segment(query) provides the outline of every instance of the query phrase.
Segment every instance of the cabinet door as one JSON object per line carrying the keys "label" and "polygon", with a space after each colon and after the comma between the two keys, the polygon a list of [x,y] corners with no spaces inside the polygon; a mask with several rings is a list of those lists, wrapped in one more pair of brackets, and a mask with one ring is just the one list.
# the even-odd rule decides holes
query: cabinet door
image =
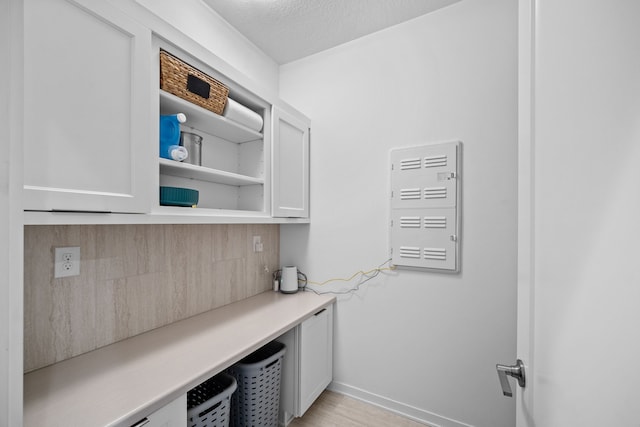
{"label": "cabinet door", "polygon": [[274,106],[273,110],[272,167],[272,216],[277,217],[296,217],[305,218],[309,216],[309,123],[294,116]]}
{"label": "cabinet door", "polygon": [[151,32],[108,3],[85,0],[25,0],[24,5],[24,206],[26,210],[46,210],[137,212],[148,212],[153,191],[153,146],[150,140],[151,85],[150,80]]}
{"label": "cabinet door", "polygon": [[186,393],[172,402],[166,405],[142,420],[132,426],[133,427],[187,427],[187,408]]}
{"label": "cabinet door", "polygon": [[328,306],[300,325],[300,354],[299,411],[298,416],[302,416],[332,380],[333,330],[333,306]]}

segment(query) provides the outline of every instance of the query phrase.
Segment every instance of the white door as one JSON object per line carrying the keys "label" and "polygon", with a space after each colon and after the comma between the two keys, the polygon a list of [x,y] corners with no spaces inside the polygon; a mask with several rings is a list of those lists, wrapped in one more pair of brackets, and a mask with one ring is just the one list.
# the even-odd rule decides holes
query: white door
{"label": "white door", "polygon": [[520,0],[520,113],[518,311],[518,357],[525,362],[527,385],[516,394],[518,427],[617,426],[640,426],[640,367],[640,268],[640,219],[640,24],[640,2],[633,0]]}

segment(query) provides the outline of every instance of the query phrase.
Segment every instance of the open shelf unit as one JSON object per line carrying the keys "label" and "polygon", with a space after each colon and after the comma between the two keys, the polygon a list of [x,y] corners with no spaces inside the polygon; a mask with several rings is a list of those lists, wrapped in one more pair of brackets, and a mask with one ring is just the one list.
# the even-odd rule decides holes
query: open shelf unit
{"label": "open shelf unit", "polygon": [[252,95],[202,62],[177,48],[157,40],[154,47],[154,55],[163,49],[206,74],[221,82],[229,88],[230,98],[237,94],[244,105],[261,116],[264,123],[263,129],[257,131],[198,106],[158,88],[159,115],[184,113],[188,120],[180,126],[183,132],[196,133],[202,137],[202,164],[198,165],[158,158],[159,186],[171,186],[199,190],[199,201],[197,209],[160,206],[160,200],[153,212],[162,213],[192,215],[214,215],[237,211],[241,214],[270,216],[269,158],[270,154],[270,105],[256,96]]}

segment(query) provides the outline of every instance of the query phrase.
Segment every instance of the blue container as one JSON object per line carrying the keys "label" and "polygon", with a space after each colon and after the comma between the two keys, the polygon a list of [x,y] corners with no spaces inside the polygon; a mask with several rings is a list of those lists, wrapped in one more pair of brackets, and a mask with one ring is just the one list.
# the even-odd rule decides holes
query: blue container
{"label": "blue container", "polygon": [[167,206],[196,207],[199,200],[199,190],[177,187],[160,186],[160,205]]}
{"label": "blue container", "polygon": [[180,123],[184,123],[186,119],[185,115],[181,113],[177,114],[171,115],[160,115],[160,127],[159,150],[160,157],[173,160],[184,160],[182,159],[177,159],[172,156],[175,146],[179,146],[180,140]]}

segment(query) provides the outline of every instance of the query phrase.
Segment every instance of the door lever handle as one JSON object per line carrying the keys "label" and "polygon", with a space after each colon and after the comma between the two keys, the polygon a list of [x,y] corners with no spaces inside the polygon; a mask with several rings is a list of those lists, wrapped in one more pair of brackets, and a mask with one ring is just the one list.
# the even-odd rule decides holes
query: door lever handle
{"label": "door lever handle", "polygon": [[497,364],[496,368],[504,396],[510,397],[514,396],[507,377],[507,375],[512,377],[516,379],[520,387],[525,388],[526,383],[524,364],[519,358],[514,366],[505,365]]}

